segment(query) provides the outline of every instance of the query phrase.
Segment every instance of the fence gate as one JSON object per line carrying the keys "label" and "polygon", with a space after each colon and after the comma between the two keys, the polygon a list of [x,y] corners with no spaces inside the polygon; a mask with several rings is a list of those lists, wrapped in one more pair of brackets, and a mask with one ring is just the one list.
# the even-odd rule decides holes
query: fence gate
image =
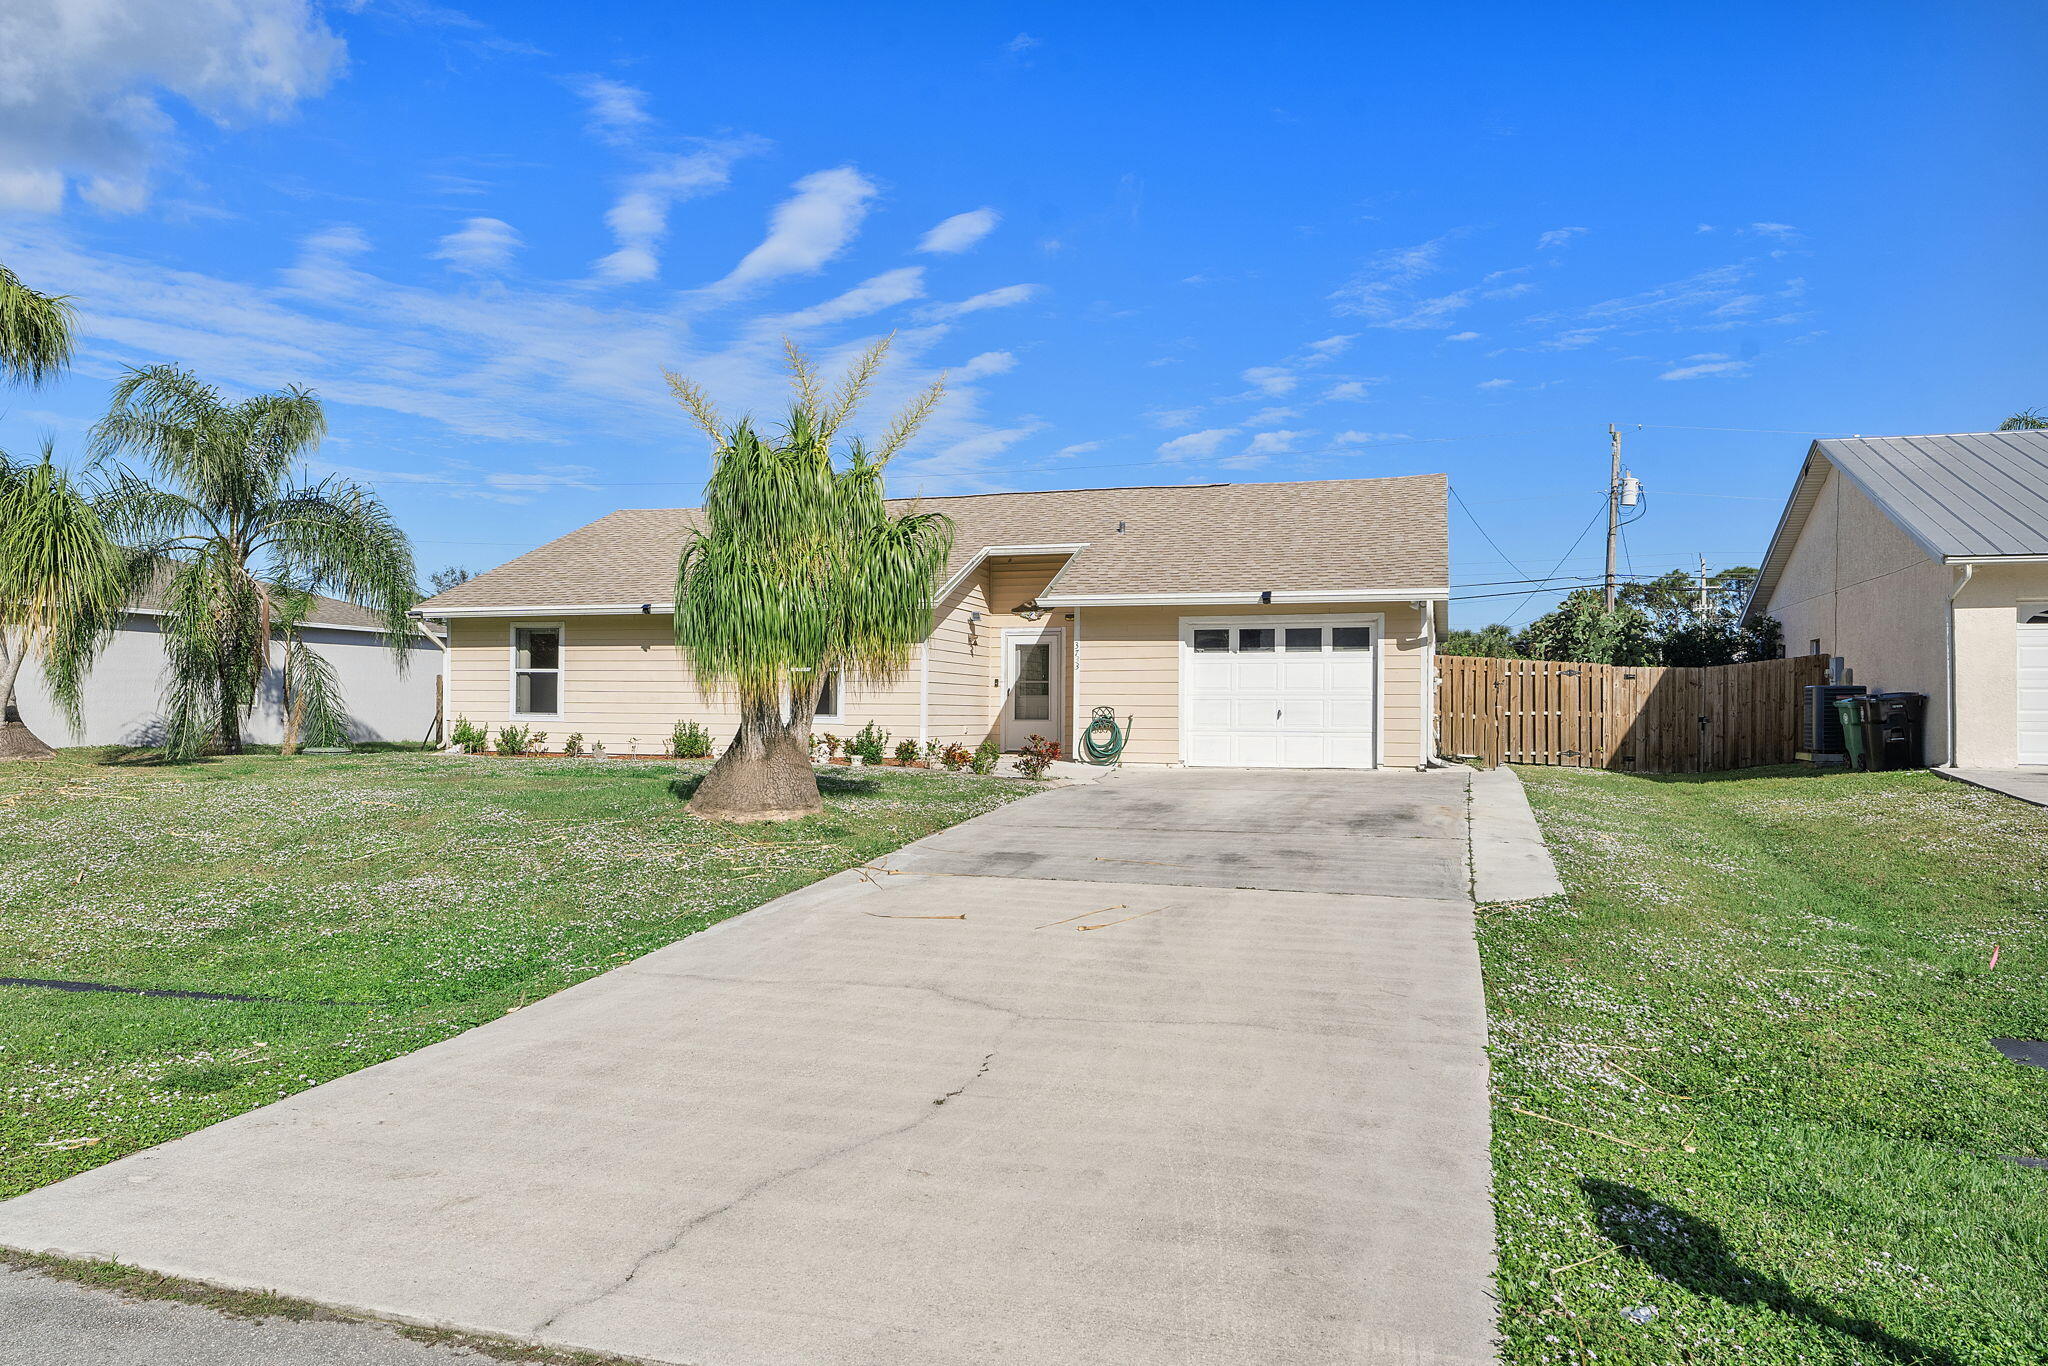
{"label": "fence gate", "polygon": [[1793,762],[1798,748],[1802,688],[1826,681],[1827,658],[1812,656],[1712,667],[1615,666],[1569,662],[1438,656],[1438,746],[1443,754],[1475,757],[1490,767],[1504,762],[1654,772],[1706,771]]}

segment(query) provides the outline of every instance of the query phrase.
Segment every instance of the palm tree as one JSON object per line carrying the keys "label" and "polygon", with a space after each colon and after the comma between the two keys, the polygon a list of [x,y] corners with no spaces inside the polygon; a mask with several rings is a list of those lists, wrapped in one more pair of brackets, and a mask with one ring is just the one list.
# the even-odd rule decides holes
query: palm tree
{"label": "palm tree", "polygon": [[2037,409],[2025,409],[2014,414],[2001,423],[1999,431],[2015,431],[2048,430],[2048,415]]}
{"label": "palm tree", "polygon": [[0,264],[0,371],[16,382],[34,386],[54,377],[67,366],[73,350],[74,309],[65,297],[45,295],[27,287],[11,270]]}
{"label": "palm tree", "polygon": [[39,464],[16,464],[0,452],[0,760],[50,757],[53,752],[18,719],[15,687],[29,658],[37,659],[53,698],[75,727],[79,720],[82,685],[94,659],[112,637],[132,596],[130,561],[108,533],[90,500],[54,463],[51,446],[46,441]]}
{"label": "palm tree", "polygon": [[944,516],[914,510],[893,515],[884,500],[884,467],[928,418],[943,394],[943,377],[894,419],[876,450],[851,439],[837,460],[832,443],[858,406],[889,348],[887,337],[864,352],[828,400],[804,355],[785,341],[795,394],[785,430],[769,437],[744,419],[727,427],[702,389],[675,373],[666,373],[671,389],[712,441],[714,456],[699,527],[680,554],[674,623],[677,645],[689,655],[701,688],[729,687],[738,697],[739,731],[691,798],[690,811],[709,820],[793,820],[823,809],[807,747],[820,681],[835,668],[854,679],[881,683],[901,673],[932,624],[934,586],[951,550],[953,526]]}
{"label": "palm tree", "polygon": [[297,387],[232,403],[185,369],[158,366],[131,371],[116,385],[109,413],[95,428],[95,445],[103,458],[125,449],[143,453],[163,488],[124,468],[113,475],[100,502],[115,534],[135,540],[164,573],[163,638],[168,660],[166,752],[173,758],[192,757],[213,738],[226,753],[241,752],[241,713],[255,701],[280,624],[289,625],[293,595],[327,592],[367,607],[382,616],[387,641],[400,670],[409,663],[410,608],[417,599],[412,549],[386,509],[368,489],[343,479],[307,480],[299,463],[326,431],[318,397]]}

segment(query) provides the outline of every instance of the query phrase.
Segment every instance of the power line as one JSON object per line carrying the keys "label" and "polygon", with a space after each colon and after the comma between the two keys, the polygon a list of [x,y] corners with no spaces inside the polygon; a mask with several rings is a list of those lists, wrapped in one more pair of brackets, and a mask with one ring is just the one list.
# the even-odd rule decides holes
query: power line
{"label": "power line", "polygon": [[[1603,496],[1599,506],[1577,536],[1546,577],[1546,580],[1554,580],[1558,575],[1558,571],[1594,526],[1607,511],[1608,499]],[[1522,610],[1530,599],[1543,590],[1536,589],[1530,591],[1520,604],[1508,614],[1510,620]]]}
{"label": "power line", "polygon": [[1455,485],[1450,486],[1451,494],[1472,524],[1510,567],[1520,573],[1527,574],[1525,570],[1511,558],[1507,556],[1506,552],[1490,535],[1472,512]]}

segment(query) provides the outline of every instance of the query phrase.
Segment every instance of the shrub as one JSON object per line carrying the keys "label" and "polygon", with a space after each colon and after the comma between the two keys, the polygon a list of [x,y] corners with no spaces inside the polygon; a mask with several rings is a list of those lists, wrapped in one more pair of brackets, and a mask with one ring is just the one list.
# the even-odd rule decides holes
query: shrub
{"label": "shrub", "polygon": [[1034,734],[1029,740],[1013,767],[1026,778],[1034,781],[1042,779],[1050,765],[1061,757],[1061,747],[1059,743]]}
{"label": "shrub", "polygon": [[906,739],[899,742],[894,748],[894,756],[900,766],[908,766],[916,762],[920,756],[920,748],[916,740]]}
{"label": "shrub", "polygon": [[817,733],[811,733],[808,738],[808,749],[812,762],[816,763],[824,756],[826,749],[826,737]]}
{"label": "shrub", "polygon": [[842,738],[832,733],[826,733],[822,738],[829,758],[838,758],[845,742]]}
{"label": "shrub", "polygon": [[874,722],[870,721],[847,743],[848,752],[861,757],[867,765],[880,766],[885,755],[889,733],[880,729]]}
{"label": "shrub", "polygon": [[539,750],[546,740],[546,733],[533,731],[530,727],[506,725],[498,730],[495,743],[496,752],[501,755],[520,755]]}
{"label": "shrub", "polygon": [[942,748],[939,760],[948,772],[957,772],[969,765],[973,759],[973,753],[958,743],[949,743]]}
{"label": "shrub", "polygon": [[947,746],[944,742],[936,739],[928,739],[923,746],[921,756],[927,763],[934,766],[938,765]]}
{"label": "shrub", "polygon": [[973,772],[983,775],[992,774],[1002,754],[994,739],[984,739],[975,750],[970,763]]}
{"label": "shrub", "polygon": [[485,752],[489,745],[489,734],[486,728],[477,725],[462,717],[458,717],[450,733],[450,744],[466,753],[477,754]]}
{"label": "shrub", "polygon": [[580,757],[584,750],[582,732],[573,732],[565,738],[563,753],[565,757]]}
{"label": "shrub", "polygon": [[709,757],[713,749],[711,736],[707,729],[695,721],[678,721],[674,727],[671,739],[671,750],[676,759],[699,759]]}

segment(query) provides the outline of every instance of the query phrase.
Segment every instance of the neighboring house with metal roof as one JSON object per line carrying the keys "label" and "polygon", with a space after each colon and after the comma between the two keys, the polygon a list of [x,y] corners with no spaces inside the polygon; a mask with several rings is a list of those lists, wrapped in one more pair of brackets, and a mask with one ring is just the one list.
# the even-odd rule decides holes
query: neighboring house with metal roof
{"label": "neighboring house with metal roof", "polygon": [[[1037,733],[1071,750],[1095,706],[1110,706],[1131,731],[1125,761],[1287,767],[1416,767],[1433,754],[1433,653],[1448,605],[1447,481],[1434,475],[1382,479],[1076,490],[919,499],[916,505],[955,522],[955,550],[936,591],[933,627],[906,674],[887,684],[831,678],[815,728],[849,735],[871,719],[895,738],[1019,747]],[[730,698],[702,695],[672,635],[677,560],[697,514],[675,509],[618,511],[421,604],[419,614],[449,622],[448,714],[492,727],[515,722],[545,730],[552,751],[573,731],[613,752],[657,753],[678,719],[704,723],[722,746],[737,724]]]}
{"label": "neighboring house with metal roof", "polygon": [[[378,616],[352,603],[316,595],[316,606],[301,635],[333,665],[340,686],[352,738],[361,741],[421,741],[429,738],[435,721],[442,652],[437,640],[424,632],[408,645],[409,667],[399,669]],[[140,598],[112,642],[96,662],[84,690],[83,725],[74,731],[52,702],[33,664],[23,670],[17,692],[18,711],[31,730],[50,745],[148,745],[161,742],[166,658],[159,626],[164,607],[158,590],[153,588]],[[275,669],[271,670],[243,726],[246,742],[276,744],[283,734],[282,696]]]}
{"label": "neighboring house with metal roof", "polygon": [[1780,621],[1787,652],[1839,656],[1853,683],[1929,694],[1928,761],[1973,769],[2048,765],[2048,431],[2011,432],[1814,441],[1760,569],[1746,612]]}

